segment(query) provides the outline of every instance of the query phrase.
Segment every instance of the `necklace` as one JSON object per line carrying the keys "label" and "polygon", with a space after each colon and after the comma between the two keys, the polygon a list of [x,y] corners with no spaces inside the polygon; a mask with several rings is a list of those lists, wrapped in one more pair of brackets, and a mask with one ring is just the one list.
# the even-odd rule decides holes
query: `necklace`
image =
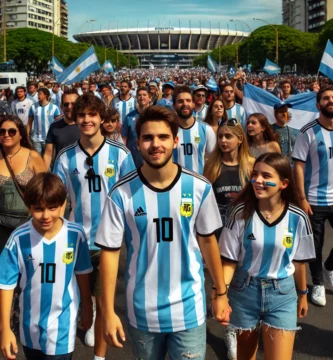
{"label": "necklace", "polygon": [[10,164],[12,162],[12,158],[21,150],[21,146],[13,155],[6,155],[6,156],[9,160]]}
{"label": "necklace", "polygon": [[269,220],[272,216],[273,215],[279,211],[284,205],[284,203],[282,203],[280,207],[275,211],[270,213],[268,213],[264,211],[259,209],[259,210],[264,216],[266,220]]}

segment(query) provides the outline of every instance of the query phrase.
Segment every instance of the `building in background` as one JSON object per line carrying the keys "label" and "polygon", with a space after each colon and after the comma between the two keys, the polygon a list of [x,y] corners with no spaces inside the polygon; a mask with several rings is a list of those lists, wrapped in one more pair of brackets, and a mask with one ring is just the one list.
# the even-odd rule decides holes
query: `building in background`
{"label": "building in background", "polygon": [[282,6],[283,24],[304,32],[320,32],[322,28],[328,20],[333,19],[333,0],[282,0]]}
{"label": "building in background", "polygon": [[35,28],[52,33],[54,23],[54,33],[58,36],[62,36],[67,38],[68,32],[68,14],[67,5],[65,0],[1,0],[0,13],[0,19],[1,29],[3,26],[3,20],[5,19],[6,29],[21,28]]}

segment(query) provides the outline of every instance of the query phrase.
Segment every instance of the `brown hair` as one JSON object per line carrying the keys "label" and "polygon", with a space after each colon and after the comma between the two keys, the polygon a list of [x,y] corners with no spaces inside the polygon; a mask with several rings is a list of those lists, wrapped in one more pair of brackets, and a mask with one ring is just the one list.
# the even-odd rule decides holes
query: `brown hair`
{"label": "brown hair", "polygon": [[178,133],[178,127],[177,114],[169,108],[162,106],[149,106],[139,117],[136,123],[136,129],[137,137],[140,138],[141,128],[144,123],[151,121],[162,121],[168,124],[171,129],[172,134],[175,139]]}
{"label": "brown hair", "polygon": [[173,95],[173,104],[175,104],[178,96],[181,93],[189,93],[191,96],[191,100],[192,98],[191,90],[190,87],[186,85],[182,85],[182,86],[177,87]]}
{"label": "brown hair", "polygon": [[331,85],[327,86],[326,86],[322,88],[321,87],[317,94],[316,99],[317,103],[319,103],[322,97],[324,92],[329,91],[333,91],[333,86]]}
{"label": "brown hair", "polygon": [[76,89],[67,89],[69,90],[65,90],[62,95],[61,100],[62,105],[63,103],[64,96],[69,95],[77,95],[78,98],[79,96],[79,95]]}
{"label": "brown hair", "polygon": [[79,96],[74,105],[73,110],[73,118],[75,122],[79,114],[85,112],[85,110],[94,111],[96,111],[100,116],[102,120],[104,120],[106,116],[106,109],[105,105],[101,99],[100,99],[96,96],[90,93],[86,93],[80,96]]}
{"label": "brown hair", "polygon": [[[255,117],[258,120],[261,126],[265,128],[263,135],[265,140],[278,142],[278,136],[273,130],[271,126],[268,121],[267,117],[264,114],[260,113],[253,113],[248,117],[247,124],[251,116]],[[247,138],[249,145],[251,145],[253,141],[251,136],[248,135],[248,132],[247,134]]]}
{"label": "brown hair", "polygon": [[213,121],[212,110],[214,105],[216,101],[218,101],[222,102],[223,107],[224,111],[222,116],[223,122],[227,120],[228,118],[227,112],[223,102],[223,100],[221,96],[218,96],[214,98],[209,105],[206,117],[204,121],[205,122],[210,125],[213,125]]}
{"label": "brown hair", "polygon": [[49,207],[58,207],[63,205],[66,199],[67,195],[66,187],[65,186],[58,175],[46,172],[42,172],[37,174],[30,180],[26,186],[24,194],[24,201],[25,205],[29,208],[32,206],[39,206],[43,205]]}
{"label": "brown hair", "polygon": [[16,126],[19,132],[21,137],[20,144],[21,146],[26,148],[31,149],[33,148],[29,139],[27,135],[26,129],[22,121],[19,117],[12,115],[4,115],[0,116],[0,128],[4,122],[9,121],[13,122]]}
{"label": "brown hair", "polygon": [[[257,163],[262,163],[266,164],[271,167],[277,172],[279,176],[281,181],[285,179],[289,179],[289,183],[285,190],[281,190],[281,199],[287,203],[291,203],[299,207],[300,207],[300,202],[297,189],[294,181],[291,168],[289,159],[283,155],[279,153],[265,153],[257,158],[254,164],[254,169]],[[242,203],[244,203],[244,207],[242,215],[242,219],[249,220],[253,214],[257,205],[258,200],[257,199],[254,192],[252,183],[250,181],[237,197],[234,202],[235,205]]]}

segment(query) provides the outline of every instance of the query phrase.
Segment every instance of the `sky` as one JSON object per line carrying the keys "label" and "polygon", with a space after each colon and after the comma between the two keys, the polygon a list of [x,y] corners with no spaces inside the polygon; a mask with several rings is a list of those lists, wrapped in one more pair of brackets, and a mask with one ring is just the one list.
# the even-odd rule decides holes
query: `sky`
{"label": "sky", "polygon": [[[221,29],[228,29],[242,31],[248,31],[249,25],[251,31],[266,24],[260,21],[253,20],[254,17],[262,19],[273,24],[281,24],[282,18],[282,0],[276,0],[163,0],[128,0],[124,1],[104,0],[68,0],[69,40],[73,41],[72,35],[76,33],[109,29],[125,28],[137,28],[139,20],[139,27],[147,27],[149,22],[149,27],[178,27],[180,22],[182,27],[189,27],[190,20],[192,28],[200,27],[200,20],[202,28],[214,28],[218,29],[220,24]],[[231,18],[238,21],[230,22]],[[248,26],[244,24],[242,22],[248,23]]]}

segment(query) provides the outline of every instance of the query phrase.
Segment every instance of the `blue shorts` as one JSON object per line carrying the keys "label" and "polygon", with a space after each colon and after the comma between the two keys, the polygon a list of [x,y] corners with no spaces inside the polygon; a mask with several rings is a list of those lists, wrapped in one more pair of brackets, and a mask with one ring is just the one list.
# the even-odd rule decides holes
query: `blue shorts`
{"label": "blue shorts", "polygon": [[237,269],[231,282],[228,293],[229,301],[232,311],[230,319],[230,326],[236,330],[252,330],[264,324],[277,329],[292,331],[300,330],[297,326],[297,295],[293,275],[281,280],[266,280],[247,276],[247,273]]}
{"label": "blue shorts", "polygon": [[206,351],[206,322],[198,327],[183,331],[171,333],[157,333],[141,331],[128,324],[128,332],[131,339],[133,352],[136,359],[153,360],[164,360],[168,352],[169,360],[187,360],[191,359],[200,360],[204,360]]}

